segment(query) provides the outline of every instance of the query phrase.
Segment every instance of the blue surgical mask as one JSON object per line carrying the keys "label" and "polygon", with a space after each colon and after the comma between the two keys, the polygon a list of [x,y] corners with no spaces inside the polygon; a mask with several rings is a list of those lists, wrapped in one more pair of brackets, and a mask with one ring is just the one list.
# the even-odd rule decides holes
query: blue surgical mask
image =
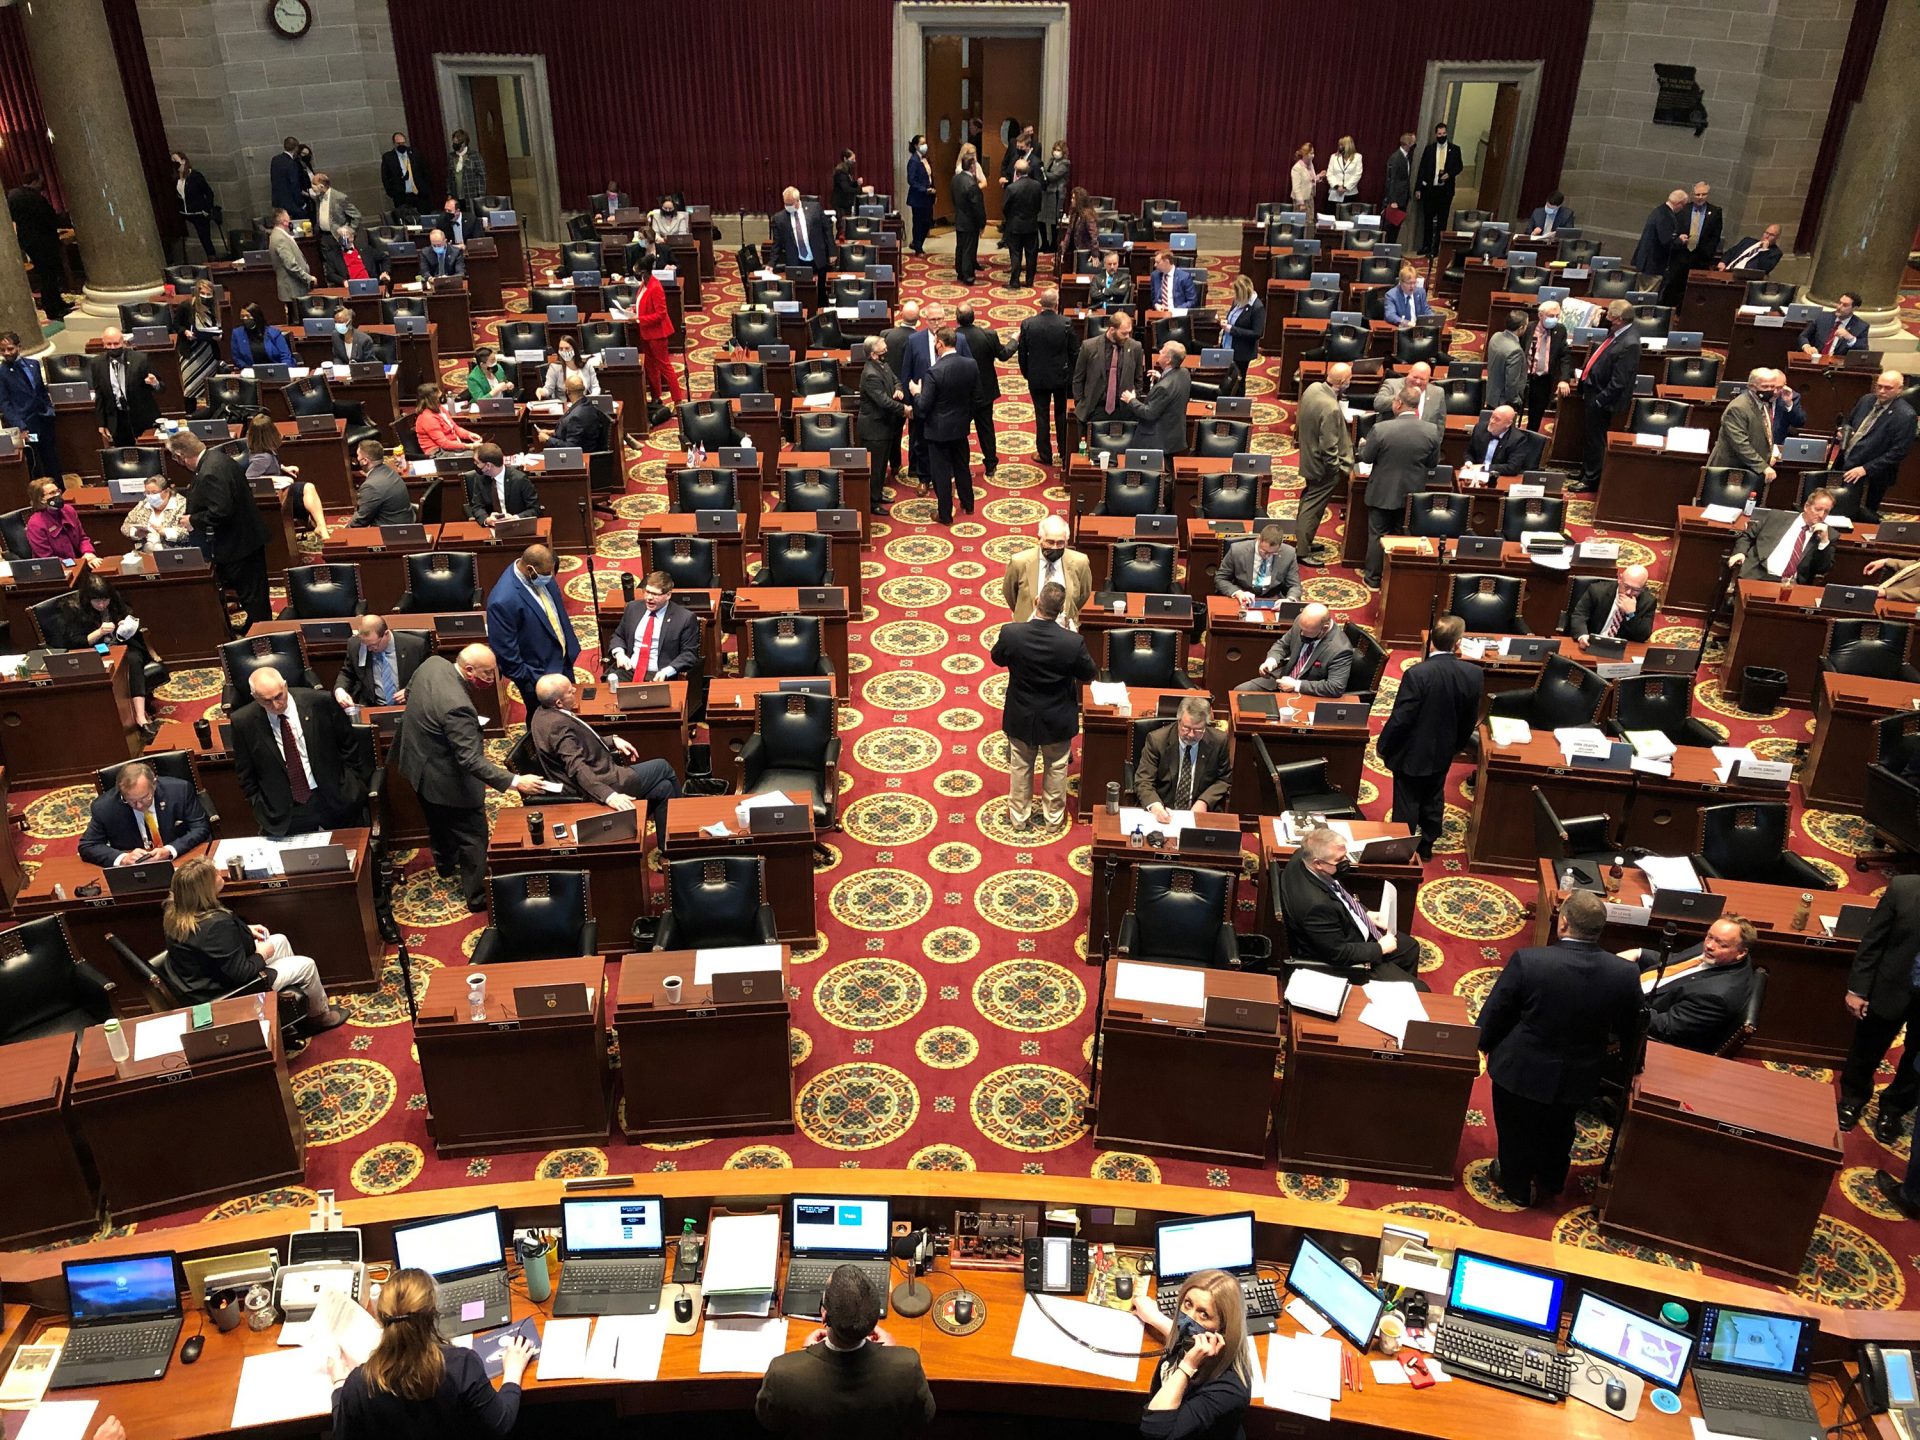
{"label": "blue surgical mask", "polygon": [[345,322],[335,322],[334,326],[336,333],[343,336],[348,333],[349,327]]}
{"label": "blue surgical mask", "polygon": [[1541,318],[1541,323],[1549,329],[1557,328],[1559,324],[1559,317],[1555,316],[1546,316]]}

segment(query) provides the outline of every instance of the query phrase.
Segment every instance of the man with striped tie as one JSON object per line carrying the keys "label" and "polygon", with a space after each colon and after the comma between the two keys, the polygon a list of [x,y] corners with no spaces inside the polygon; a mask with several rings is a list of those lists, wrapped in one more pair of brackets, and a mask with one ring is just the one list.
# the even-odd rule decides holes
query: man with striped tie
{"label": "man with striped tie", "polygon": [[569,675],[580,653],[580,641],[565,614],[563,598],[554,577],[555,555],[547,545],[530,545],[490,591],[486,607],[488,639],[503,673],[514,683],[529,714],[537,707],[535,688],[539,678],[549,674]]}
{"label": "man with striped tie", "polygon": [[1135,790],[1138,801],[1163,825],[1173,811],[1218,812],[1227,802],[1232,776],[1227,734],[1213,727],[1211,705],[1205,698],[1193,697],[1182,700],[1174,722],[1153,731],[1142,746],[1135,772]]}
{"label": "man with striped tie", "polygon": [[1586,585],[1579,599],[1574,602],[1569,617],[1568,632],[1584,645],[1592,635],[1638,642],[1650,639],[1657,602],[1649,587],[1648,569],[1642,565],[1629,565],[1621,570],[1617,581],[1597,580]]}

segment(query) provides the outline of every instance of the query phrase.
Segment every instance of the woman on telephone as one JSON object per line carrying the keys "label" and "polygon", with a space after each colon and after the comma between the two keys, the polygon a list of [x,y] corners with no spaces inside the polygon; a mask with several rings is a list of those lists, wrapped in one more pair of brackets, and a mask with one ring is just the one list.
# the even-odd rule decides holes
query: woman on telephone
{"label": "woman on telephone", "polygon": [[1215,1269],[1195,1272],[1179,1282],[1176,1318],[1170,1321],[1139,1287],[1132,1298],[1135,1314],[1165,1347],[1141,1421],[1140,1434],[1148,1440],[1244,1440],[1243,1417],[1251,1401],[1245,1323],[1245,1301],[1239,1283],[1231,1274]]}

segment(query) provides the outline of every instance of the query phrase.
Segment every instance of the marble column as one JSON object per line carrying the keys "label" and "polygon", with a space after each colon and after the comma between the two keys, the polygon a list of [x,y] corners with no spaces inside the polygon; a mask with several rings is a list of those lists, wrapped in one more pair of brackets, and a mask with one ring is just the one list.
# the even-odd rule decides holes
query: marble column
{"label": "marble column", "polygon": [[1920,108],[1913,103],[1912,82],[1920,70],[1920,4],[1888,4],[1864,92],[1852,113],[1825,202],[1808,297],[1827,306],[1843,291],[1854,291],[1864,299],[1859,312],[1869,320],[1876,349],[1913,350],[1913,340],[1897,322],[1898,289],[1920,214]]}
{"label": "marble column", "polygon": [[36,356],[50,349],[50,343],[45,338],[15,231],[11,224],[0,224],[0,331],[11,330],[18,334],[23,353]]}
{"label": "marble column", "polygon": [[87,274],[82,306],[89,314],[115,318],[118,305],[158,295],[163,282],[164,257],[101,0],[27,0],[19,7],[66,200]]}

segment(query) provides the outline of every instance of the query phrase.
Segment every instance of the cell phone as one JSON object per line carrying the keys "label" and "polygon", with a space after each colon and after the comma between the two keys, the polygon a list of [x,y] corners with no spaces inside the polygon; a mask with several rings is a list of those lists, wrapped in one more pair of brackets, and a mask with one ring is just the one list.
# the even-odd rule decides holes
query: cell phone
{"label": "cell phone", "polygon": [[1417,1390],[1430,1387],[1437,1383],[1423,1356],[1414,1353],[1406,1356],[1404,1362],[1412,1387]]}
{"label": "cell phone", "polygon": [[569,827],[563,823],[554,823],[550,828],[552,836],[555,840],[563,840],[569,837]]}

